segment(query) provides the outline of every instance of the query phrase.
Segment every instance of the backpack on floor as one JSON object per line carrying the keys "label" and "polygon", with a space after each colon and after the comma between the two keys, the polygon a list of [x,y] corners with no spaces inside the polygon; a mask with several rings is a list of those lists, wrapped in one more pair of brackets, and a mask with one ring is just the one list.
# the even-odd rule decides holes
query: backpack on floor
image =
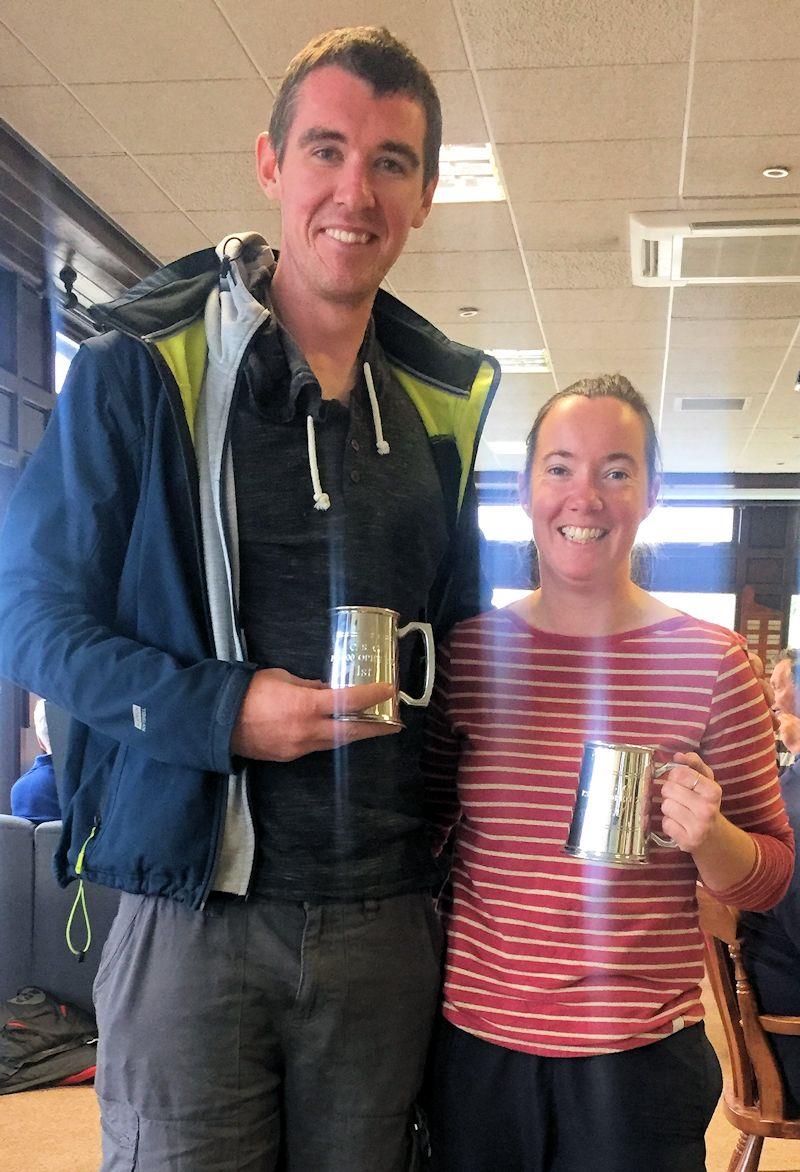
{"label": "backpack on floor", "polygon": [[0,1005],[0,1095],[44,1086],[61,1085],[88,1081],[94,1077],[96,1057],[97,1029],[93,1016],[69,1002],[60,1002],[42,989],[33,986],[21,989],[17,994]]}

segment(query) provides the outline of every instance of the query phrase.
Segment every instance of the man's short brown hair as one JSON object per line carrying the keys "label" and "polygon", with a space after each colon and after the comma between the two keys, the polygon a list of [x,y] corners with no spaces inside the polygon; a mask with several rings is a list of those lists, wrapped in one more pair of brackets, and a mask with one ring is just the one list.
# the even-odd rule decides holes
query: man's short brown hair
{"label": "man's short brown hair", "polygon": [[417,101],[425,112],[426,126],[423,153],[423,187],[438,174],[438,162],[442,136],[442,119],[440,101],[431,77],[423,65],[407,47],[384,28],[372,25],[331,30],[314,39],[292,59],[283,78],[271,115],[269,133],[278,162],[282,163],[300,86],[310,73],[325,66],[335,65],[368,83],[378,96],[401,93]]}

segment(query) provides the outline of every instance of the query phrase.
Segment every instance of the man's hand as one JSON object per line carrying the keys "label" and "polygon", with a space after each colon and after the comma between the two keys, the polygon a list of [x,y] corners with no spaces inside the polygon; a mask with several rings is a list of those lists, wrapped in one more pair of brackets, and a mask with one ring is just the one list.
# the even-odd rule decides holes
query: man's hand
{"label": "man's hand", "polygon": [[800,717],[788,712],[781,712],[779,716],[779,735],[780,739],[789,751],[794,754],[800,753]]}
{"label": "man's hand", "polygon": [[773,730],[777,735],[778,731],[778,718],[773,708],[775,699],[774,694],[770,680],[765,675],[763,662],[758,654],[751,650],[747,650],[746,653],[752,669],[756,678],[762,689],[767,706],[769,708],[773,724]]}
{"label": "man's hand", "polygon": [[246,692],[231,739],[232,754],[259,760],[290,761],[315,751],[327,750],[342,744],[375,736],[389,735],[398,731],[397,727],[377,723],[335,720],[332,714],[358,712],[391,698],[394,690],[392,684],[367,684],[332,690],[321,682],[302,679],[282,669],[270,668],[255,673]]}

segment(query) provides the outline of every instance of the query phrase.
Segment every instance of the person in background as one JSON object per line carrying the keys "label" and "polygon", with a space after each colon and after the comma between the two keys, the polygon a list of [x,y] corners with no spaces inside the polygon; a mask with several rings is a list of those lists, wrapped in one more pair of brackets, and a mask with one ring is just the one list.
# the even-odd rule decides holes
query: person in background
{"label": "person in background", "polygon": [[[719,1065],[702,1026],[703,953],[695,893],[698,878],[720,898],[762,909],[781,899],[792,873],[793,843],[778,787],[771,715],[738,636],[673,609],[638,587],[631,578],[631,552],[639,526],[655,505],[659,487],[658,446],[647,403],[621,374],[582,380],[552,397],[540,410],[529,436],[519,496],[532,521],[541,585],[517,603],[459,624],[440,650],[438,683],[428,724],[424,767],[429,786],[431,823],[439,843],[455,828],[443,1011],[433,1048],[429,1097],[432,1163],[437,1172],[597,1172],[705,1172],[704,1134],[722,1087]],[[654,809],[655,828],[673,839],[678,849],[653,845],[648,865],[616,866],[565,855],[584,744],[588,741],[653,746],[658,762],[671,763]]]}
{"label": "person in background", "polygon": [[[761,1011],[768,1014],[800,1016],[800,865],[797,860],[787,894],[774,908],[763,912],[743,911],[740,920],[744,963],[756,993]],[[790,752],[792,760],[781,772],[780,784],[790,823],[796,839],[800,836],[800,715],[797,710],[800,693],[800,666],[796,649],[783,649],[770,675],[775,697],[774,710],[778,716],[781,740]],[[783,1073],[789,1114],[800,1115],[800,1036],[769,1035]]]}
{"label": "person in background", "polygon": [[770,681],[774,695],[773,711],[778,721],[778,737],[784,748],[780,764],[785,767],[792,764],[800,753],[800,717],[798,713],[798,704],[800,672],[797,648],[784,648],[779,654],[770,677]]}
{"label": "person in background", "polygon": [[34,727],[38,743],[42,752],[36,756],[32,766],[12,785],[10,797],[12,815],[25,818],[37,824],[47,821],[61,819],[61,814],[55,780],[51,749],[45,711],[45,701],[39,698],[34,707]]}
{"label": "person in background", "polygon": [[[392,696],[392,685],[329,688],[332,606],[390,607],[405,621],[426,618],[440,635],[482,605],[473,470],[481,428],[499,377],[495,360],[454,342],[379,287],[411,232],[427,219],[438,177],[442,109],[430,76],[408,49],[383,28],[334,29],[309,44],[290,64],[257,147],[257,174],[265,194],[282,205],[281,249],[277,259],[259,234],[243,232],[161,269],[95,315],[112,331],[81,346],[45,435],[21,477],[0,542],[1,671],[47,693],[73,717],[66,782],[71,791],[57,866],[62,883],[77,875],[123,891],[95,984],[104,1170],[406,1172],[421,1147],[416,1102],[439,991],[441,932],[431,896],[437,876],[424,817],[420,755],[422,710],[405,711],[403,731],[362,720],[339,721]],[[422,659],[407,639],[400,654],[404,687]]]}

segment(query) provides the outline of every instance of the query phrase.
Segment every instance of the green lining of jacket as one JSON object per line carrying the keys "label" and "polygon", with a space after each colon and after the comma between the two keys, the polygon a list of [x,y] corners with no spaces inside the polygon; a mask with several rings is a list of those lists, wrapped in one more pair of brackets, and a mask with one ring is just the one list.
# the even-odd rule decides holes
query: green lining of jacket
{"label": "green lining of jacket", "polygon": [[192,324],[167,338],[158,340],[155,344],[173,374],[181,396],[191,437],[194,441],[194,425],[197,406],[204,379],[208,349],[203,316],[199,317]]}
{"label": "green lining of jacket", "polygon": [[[458,501],[460,511],[472,467],[474,441],[495,376],[491,363],[483,362],[473,383],[469,397],[441,388],[390,363],[393,373],[415,406],[430,438],[445,436],[453,436],[461,461],[461,474]],[[190,433],[194,441],[195,416],[204,377],[208,350],[203,317],[169,337],[158,340],[155,344],[173,374],[181,396]]]}

